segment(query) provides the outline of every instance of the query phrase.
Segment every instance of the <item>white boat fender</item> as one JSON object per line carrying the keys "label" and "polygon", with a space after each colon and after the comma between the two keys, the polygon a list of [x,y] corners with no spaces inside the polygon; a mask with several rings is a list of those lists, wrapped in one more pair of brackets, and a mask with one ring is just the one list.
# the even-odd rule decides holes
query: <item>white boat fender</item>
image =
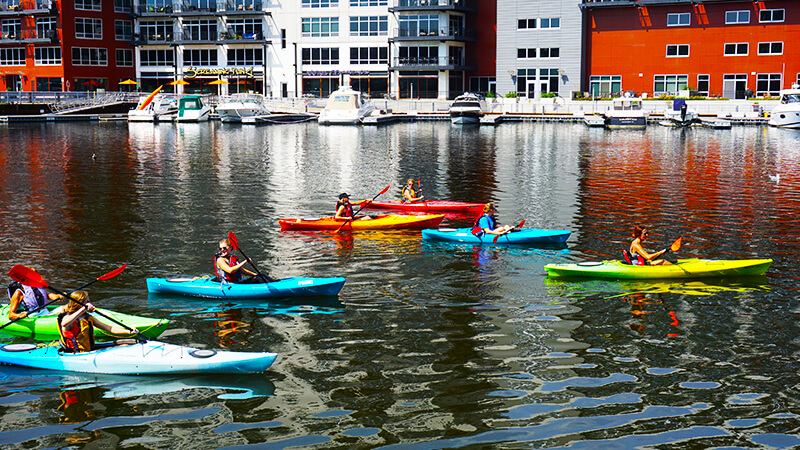
{"label": "white boat fender", "polygon": [[11,344],[7,344],[0,347],[0,350],[10,352],[19,352],[30,351],[38,348],[38,345],[30,343],[15,343]]}
{"label": "white boat fender", "polygon": [[192,356],[196,358],[208,358],[217,354],[217,352],[213,350],[205,349],[197,349],[190,352],[188,353]]}
{"label": "white boat fender", "polygon": [[601,262],[582,262],[577,264],[577,265],[582,266],[598,266],[604,264]]}

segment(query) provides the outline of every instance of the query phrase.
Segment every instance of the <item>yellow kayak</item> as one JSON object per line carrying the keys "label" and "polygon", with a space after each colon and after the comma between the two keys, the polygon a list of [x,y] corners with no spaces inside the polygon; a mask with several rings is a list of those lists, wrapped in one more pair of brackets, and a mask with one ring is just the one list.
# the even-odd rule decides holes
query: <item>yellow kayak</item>
{"label": "yellow kayak", "polygon": [[549,277],[584,277],[610,279],[680,279],[735,276],[747,276],[764,275],[772,263],[772,259],[726,260],[679,259],[675,264],[654,266],[646,265],[630,265],[618,260],[595,262],[585,262],[573,264],[549,264],[544,267]]}

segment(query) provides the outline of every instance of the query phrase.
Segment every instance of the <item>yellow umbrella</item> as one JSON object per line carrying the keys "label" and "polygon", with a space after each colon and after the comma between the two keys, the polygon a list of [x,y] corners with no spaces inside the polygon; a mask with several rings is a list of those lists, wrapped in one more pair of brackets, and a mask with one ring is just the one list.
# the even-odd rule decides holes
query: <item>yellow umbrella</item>
{"label": "yellow umbrella", "polygon": [[118,83],[118,84],[123,85],[136,85],[141,84],[133,80],[129,79],[124,81]]}
{"label": "yellow umbrella", "polygon": [[207,83],[209,85],[220,85],[227,84],[229,83],[225,80],[217,80]]}
{"label": "yellow umbrella", "polygon": [[190,83],[182,79],[179,79],[169,83],[171,85],[189,85]]}

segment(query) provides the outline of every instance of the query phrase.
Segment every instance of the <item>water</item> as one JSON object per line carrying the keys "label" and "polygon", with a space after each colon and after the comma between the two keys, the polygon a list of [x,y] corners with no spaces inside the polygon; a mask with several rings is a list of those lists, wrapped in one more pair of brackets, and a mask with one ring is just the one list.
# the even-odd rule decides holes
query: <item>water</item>
{"label": "water", "polygon": [[[13,448],[83,446],[141,448],[206,447],[424,448],[553,447],[581,448],[654,446],[787,448],[799,445],[797,412],[800,401],[797,276],[800,133],[788,130],[741,126],[728,130],[650,128],[646,131],[605,131],[572,124],[506,124],[493,128],[421,122],[377,127],[319,127],[314,123],[252,127],[223,124],[82,124],[16,125],[0,127],[0,248],[6,256],[4,271],[16,263],[36,267],[52,286],[76,287],[128,262],[123,274],[91,286],[93,303],[131,314],[168,318],[173,322],[160,339],[171,343],[234,350],[279,352],[279,360],[265,374],[231,377],[117,377],[43,372],[0,366],[0,442]],[[497,202],[500,222],[573,230],[567,248],[478,247],[421,241],[418,232],[369,232],[347,235],[279,232],[277,218],[331,215],[339,192],[348,192],[353,200],[370,198],[391,184],[381,200],[397,198],[406,178],[420,179],[427,199]],[[558,282],[545,278],[544,263],[619,258],[635,223],[650,226],[649,249],[656,250],[683,236],[679,256],[724,259],[769,257],[775,260],[766,277],[686,282]],[[261,300],[228,302],[146,294],[145,277],[210,274],[216,242],[233,230],[243,250],[273,276],[343,276],[348,279],[340,297],[280,302]]]}

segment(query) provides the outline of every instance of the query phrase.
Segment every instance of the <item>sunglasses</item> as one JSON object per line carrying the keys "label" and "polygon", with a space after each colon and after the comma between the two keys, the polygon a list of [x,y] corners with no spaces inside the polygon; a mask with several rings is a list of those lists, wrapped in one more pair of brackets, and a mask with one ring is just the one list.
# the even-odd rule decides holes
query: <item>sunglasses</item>
{"label": "sunglasses", "polygon": [[221,247],[219,248],[221,251],[225,251],[230,250],[230,247]]}

